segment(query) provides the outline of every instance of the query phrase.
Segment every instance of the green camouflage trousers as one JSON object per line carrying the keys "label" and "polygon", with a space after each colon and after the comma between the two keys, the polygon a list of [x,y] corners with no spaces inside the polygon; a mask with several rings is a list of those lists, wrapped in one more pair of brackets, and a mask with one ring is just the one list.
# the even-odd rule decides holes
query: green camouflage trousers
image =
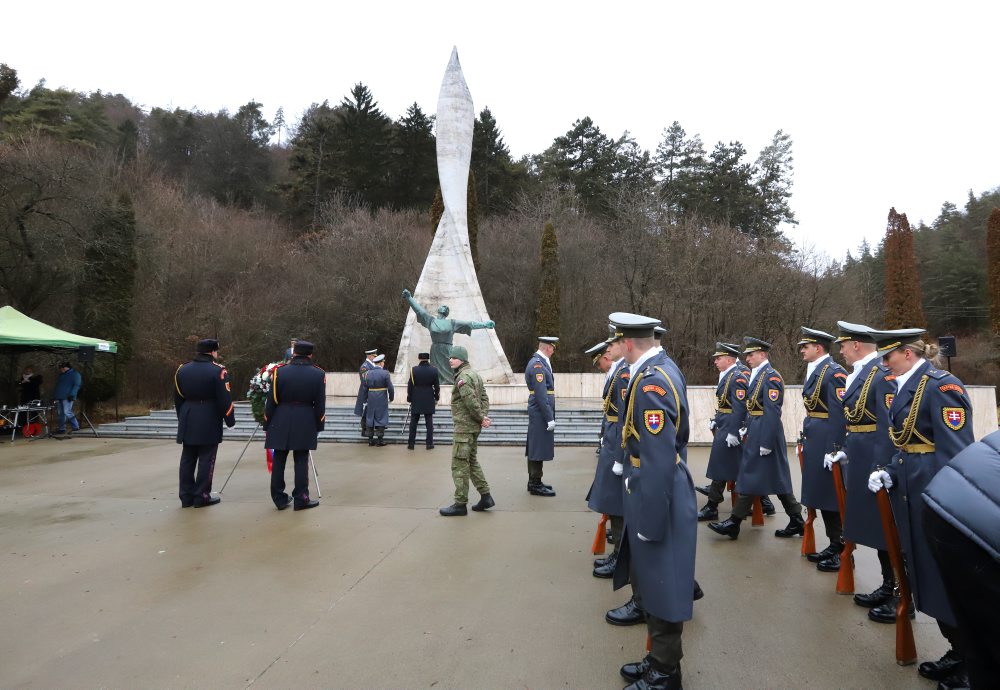
{"label": "green camouflage trousers", "polygon": [[489,494],[490,490],[481,466],[477,460],[477,443],[479,432],[471,434],[455,433],[453,442],[452,473],[455,486],[455,503],[464,504],[468,503],[469,484],[470,478],[477,491],[482,495]]}

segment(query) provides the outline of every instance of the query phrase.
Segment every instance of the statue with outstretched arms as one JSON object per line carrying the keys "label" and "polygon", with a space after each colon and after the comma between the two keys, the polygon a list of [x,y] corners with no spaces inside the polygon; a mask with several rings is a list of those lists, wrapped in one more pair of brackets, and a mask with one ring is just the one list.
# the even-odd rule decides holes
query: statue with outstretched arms
{"label": "statue with outstretched arms", "polygon": [[415,312],[418,322],[429,330],[432,342],[430,353],[431,364],[437,368],[441,383],[454,384],[454,376],[449,360],[450,352],[455,334],[470,335],[473,330],[486,328],[491,329],[495,328],[495,322],[491,320],[483,322],[475,321],[462,321],[448,318],[450,311],[447,306],[442,305],[438,308],[436,317],[432,315],[413,298],[412,294],[408,289],[404,289],[402,294]]}

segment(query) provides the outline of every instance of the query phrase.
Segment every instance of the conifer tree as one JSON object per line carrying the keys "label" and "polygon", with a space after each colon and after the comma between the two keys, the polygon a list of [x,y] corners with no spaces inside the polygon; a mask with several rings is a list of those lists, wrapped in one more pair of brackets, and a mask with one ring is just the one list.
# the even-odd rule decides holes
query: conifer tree
{"label": "conifer tree", "polygon": [[544,227],[541,250],[541,284],[539,294],[538,306],[536,310],[536,335],[559,336],[561,328],[560,317],[560,268],[557,236],[552,223],[548,222]]}
{"label": "conifer tree", "polygon": [[990,214],[987,226],[987,247],[988,277],[991,313],[991,327],[994,335],[1000,335],[1000,208],[993,208]]}
{"label": "conifer tree", "polygon": [[886,329],[907,328],[920,328],[927,327],[922,305],[922,295],[916,262],[913,234],[905,214],[899,214],[892,207],[889,213],[884,247],[885,265],[885,325]]}
{"label": "conifer tree", "polygon": [[439,185],[436,190],[433,202],[431,208],[431,233],[432,237],[435,235],[445,210],[441,189]]}

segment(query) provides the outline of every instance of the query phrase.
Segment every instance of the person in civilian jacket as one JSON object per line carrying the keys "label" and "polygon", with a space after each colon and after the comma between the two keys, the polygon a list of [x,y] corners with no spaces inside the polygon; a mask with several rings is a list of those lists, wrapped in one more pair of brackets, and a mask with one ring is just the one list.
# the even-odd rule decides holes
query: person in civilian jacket
{"label": "person in civilian jacket", "polygon": [[947,596],[953,610],[964,651],[969,681],[972,688],[992,688],[1000,677],[1000,518],[1000,432],[994,432],[980,441],[965,448],[937,473],[924,491],[924,530],[928,538],[930,549],[939,567]]}
{"label": "person in civilian jacket", "polygon": [[175,373],[175,406],[178,422],[176,442],[183,445],[179,470],[179,496],[182,507],[204,507],[218,504],[221,498],[210,495],[218,446],[223,438],[222,422],[231,428],[236,424],[229,375],[225,367],[218,363],[219,343],[214,339],[201,339],[196,346],[196,354],[193,360],[179,366]]}
{"label": "person in civilian jacket", "polygon": [[439,371],[429,362],[430,354],[421,352],[418,356],[419,364],[411,368],[410,376],[407,385],[407,402],[411,404],[410,413],[410,425],[408,443],[408,450],[414,450],[417,425],[422,414],[424,416],[426,432],[426,447],[428,451],[434,447],[433,432],[433,416],[440,394]]}
{"label": "person in civilian jacket", "polygon": [[874,493],[884,487],[888,490],[899,534],[916,609],[936,619],[940,630],[953,647],[939,661],[921,663],[917,671],[925,678],[941,681],[939,687],[966,687],[963,650],[956,626],[956,617],[948,600],[941,574],[930,548],[930,540],[924,530],[923,515],[925,511],[923,492],[936,474],[956,455],[974,441],[971,404],[963,383],[951,374],[934,366],[931,361],[937,355],[938,347],[923,341],[924,329],[915,328],[873,332],[880,356],[896,376],[897,389],[889,409],[890,437],[898,452],[882,467],[877,466],[869,478],[869,489]]}
{"label": "person in civilian jacket", "polygon": [[[292,505],[296,511],[315,507],[320,502],[310,499],[308,469],[309,451],[317,449],[317,434],[325,429],[326,388],[325,371],[312,362],[314,346],[310,341],[297,340],[294,350],[294,355],[290,362],[280,365],[273,370],[272,390],[266,401],[264,428],[266,432],[266,448],[273,449],[273,464],[271,478],[271,497],[279,511]],[[294,486],[291,498],[285,491],[284,470],[289,450],[293,452],[294,468]]]}
{"label": "person in civilian jacket", "polygon": [[60,364],[58,368],[60,373],[52,393],[52,397],[57,411],[57,434],[63,434],[67,432],[66,426],[68,421],[71,427],[71,431],[79,431],[79,424],[72,410],[74,402],[78,396],[82,381],[80,373],[73,368],[70,362],[66,361]]}

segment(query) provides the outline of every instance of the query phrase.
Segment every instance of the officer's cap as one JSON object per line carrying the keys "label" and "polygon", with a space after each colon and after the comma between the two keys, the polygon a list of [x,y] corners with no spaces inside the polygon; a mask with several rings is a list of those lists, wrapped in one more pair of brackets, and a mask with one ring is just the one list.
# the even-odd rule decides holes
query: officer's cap
{"label": "officer's cap", "polygon": [[297,340],[293,348],[293,355],[309,355],[313,353],[314,349],[313,343],[303,340]]}
{"label": "officer's cap", "polygon": [[747,336],[743,338],[743,354],[747,354],[758,351],[768,352],[771,348],[771,344],[757,338]]}
{"label": "officer's cap", "polygon": [[668,330],[662,326],[655,326],[654,329],[654,338],[659,341],[662,337]]}
{"label": "officer's cap", "polygon": [[381,354],[377,356],[373,359],[374,364],[375,363],[380,363],[384,361],[385,359],[385,354]]}
{"label": "officer's cap", "polygon": [[836,337],[831,334],[820,330],[810,328],[803,326],[801,330],[802,335],[797,345],[799,347],[810,344],[816,344],[821,345],[828,351]]}
{"label": "officer's cap", "polygon": [[871,330],[870,334],[876,342],[879,356],[884,357],[897,349],[921,340],[927,332],[925,329],[915,328],[903,329],[881,331]]}
{"label": "officer's cap", "polygon": [[872,330],[870,327],[864,325],[851,323],[843,321],[838,321],[837,324],[839,331],[839,337],[836,338],[835,343],[841,343],[847,341],[855,341],[865,343],[874,343],[875,341],[871,334]]}
{"label": "officer's cap", "polygon": [[200,354],[206,354],[219,350],[219,343],[217,339],[206,338],[199,340],[196,346],[196,352]]}
{"label": "officer's cap", "polygon": [[558,337],[550,336],[538,336],[537,339],[538,342],[549,344],[555,347],[556,343],[558,343],[559,339]]}
{"label": "officer's cap", "polygon": [[608,345],[608,341],[603,341],[585,350],[585,354],[592,356],[592,362],[596,365],[607,349]]}
{"label": "officer's cap", "polygon": [[364,354],[367,356],[368,355],[373,355],[377,354],[378,350],[376,347],[375,349],[364,350]]}
{"label": "officer's cap", "polygon": [[431,358],[430,357],[429,353],[428,353],[423,352],[418,354],[418,360],[428,360]]}
{"label": "officer's cap", "polygon": [[616,312],[609,315],[609,327],[614,329],[613,339],[630,338],[646,338],[654,335],[654,329],[661,324],[660,320],[636,314],[621,312]]}
{"label": "officer's cap", "polygon": [[716,342],[715,346],[715,350],[712,355],[713,359],[715,357],[726,356],[739,357],[740,353],[740,349],[737,345],[721,342]]}
{"label": "officer's cap", "polygon": [[463,346],[452,346],[450,353],[450,357],[458,359],[464,362],[469,362],[469,357],[467,349]]}

